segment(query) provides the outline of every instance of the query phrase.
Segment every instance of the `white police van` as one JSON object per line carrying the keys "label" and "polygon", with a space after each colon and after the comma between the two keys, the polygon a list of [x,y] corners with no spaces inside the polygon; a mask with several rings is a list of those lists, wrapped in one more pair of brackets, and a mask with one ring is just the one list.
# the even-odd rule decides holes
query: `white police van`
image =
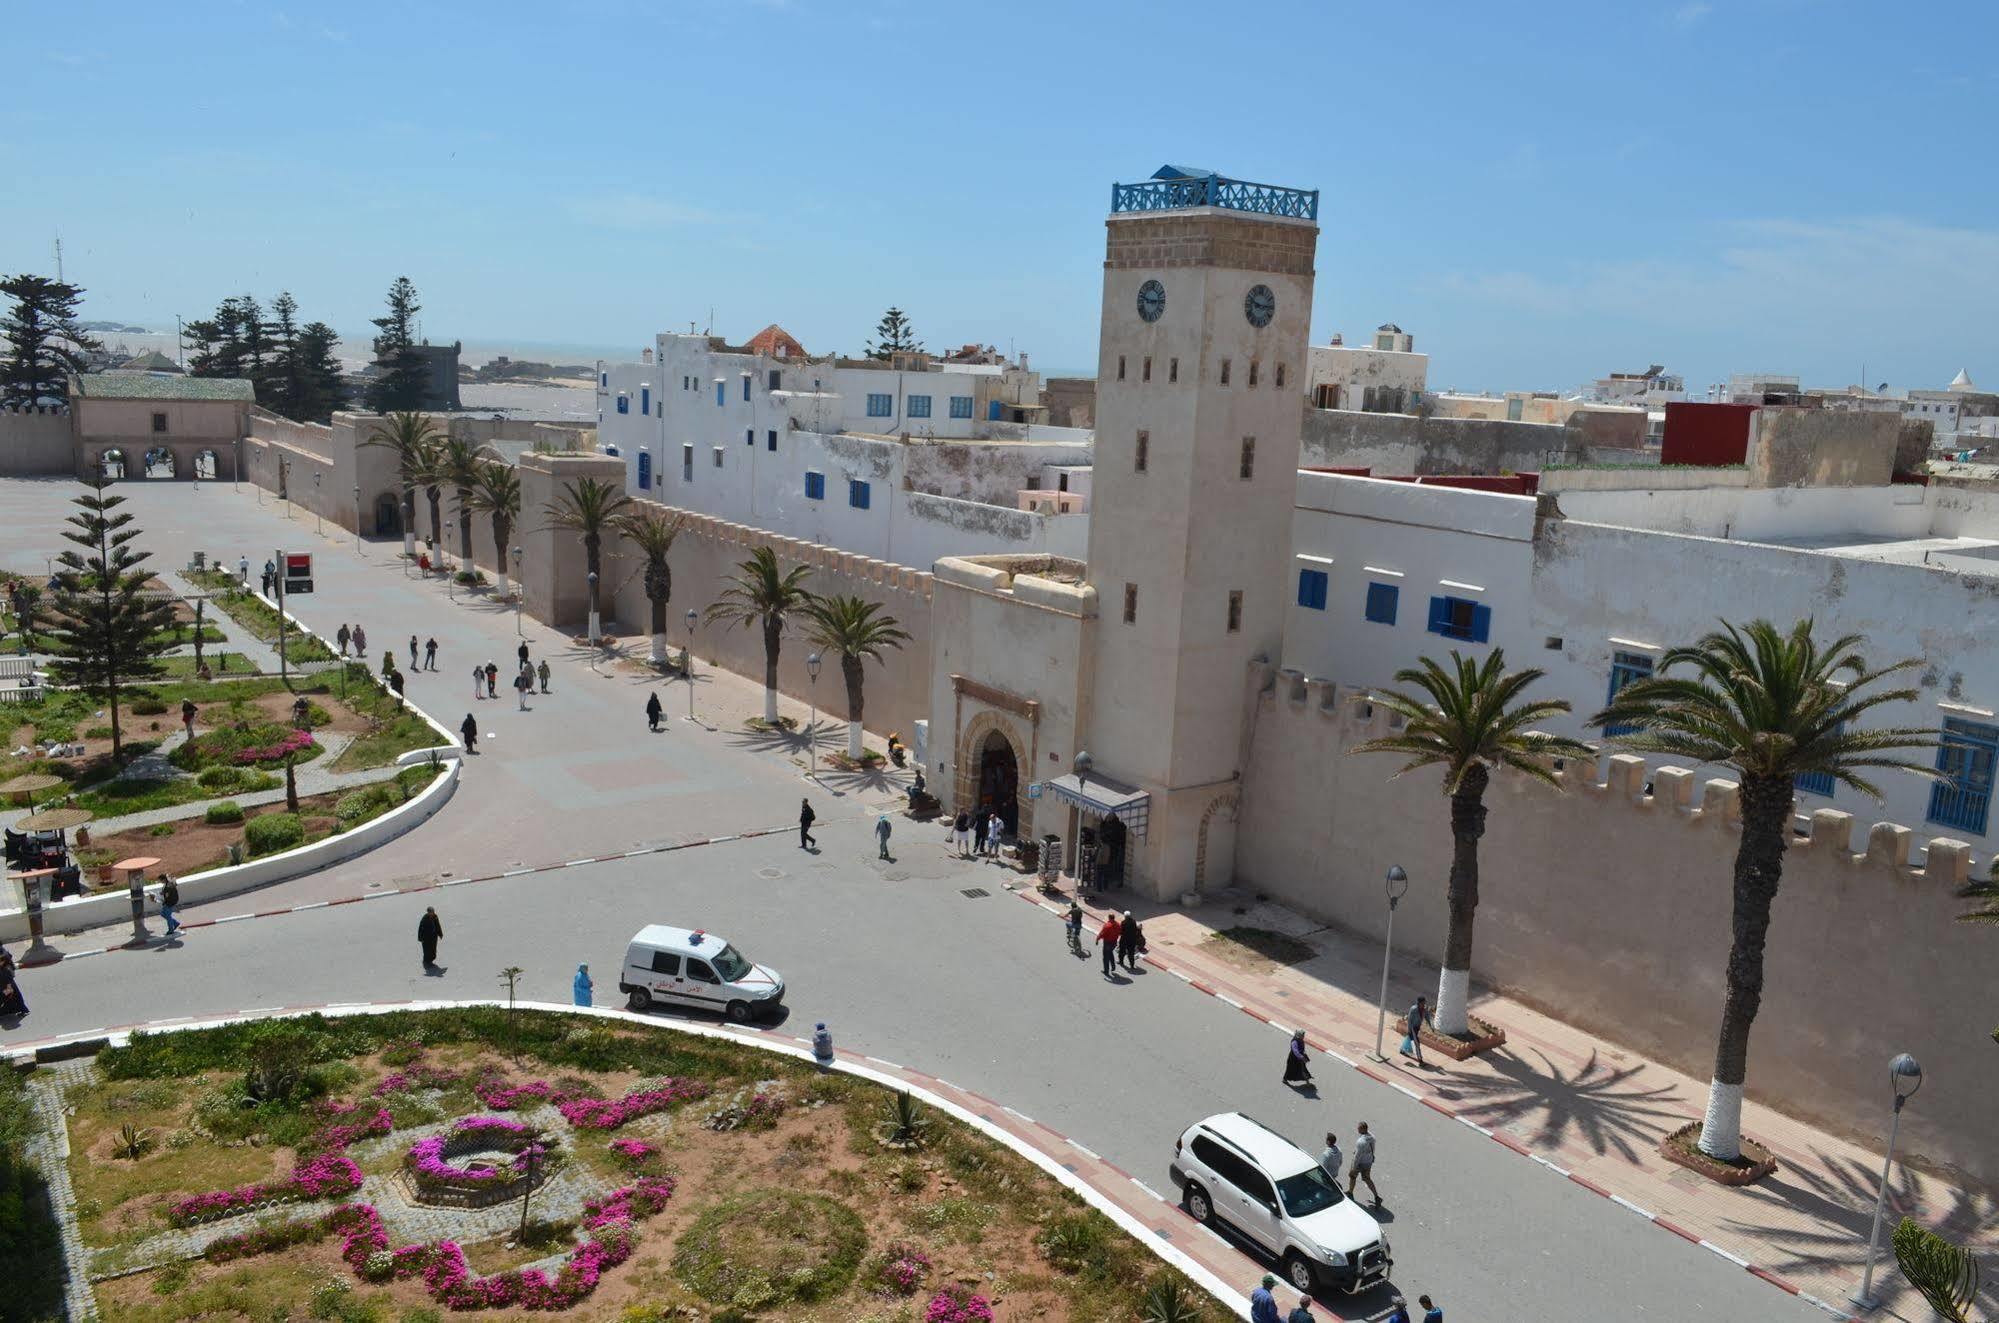
{"label": "white police van", "polygon": [[649,924],[631,938],[620,973],[619,991],[626,995],[630,1009],[641,1012],[657,1004],[683,1005],[720,1012],[738,1023],[775,1015],[781,1007],[785,984],[778,972],[750,962],[726,941],[704,931]]}

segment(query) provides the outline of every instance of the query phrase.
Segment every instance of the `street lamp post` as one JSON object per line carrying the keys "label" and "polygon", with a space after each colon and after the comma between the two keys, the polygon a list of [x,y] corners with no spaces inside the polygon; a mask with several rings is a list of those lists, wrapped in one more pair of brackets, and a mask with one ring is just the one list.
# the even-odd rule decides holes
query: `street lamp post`
{"label": "street lamp post", "polygon": [[697,611],[691,608],[686,611],[684,616],[689,632],[686,650],[683,655],[683,668],[685,679],[688,685],[688,720],[694,722],[694,681],[691,649],[698,617]]}
{"label": "street lamp post", "polygon": [[363,511],[361,501],[361,489],[358,484],[353,487],[354,505],[356,514],[355,537],[357,556],[362,554],[362,543]]}
{"label": "street lamp post", "polygon": [[589,591],[588,629],[589,643],[593,646],[597,645],[600,637],[600,618],[597,600],[597,588],[599,577],[598,572],[590,571],[587,576]]}
{"label": "street lamp post", "polygon": [[1407,873],[1397,864],[1389,868],[1385,877],[1384,885],[1388,908],[1388,917],[1378,1004],[1377,1036],[1373,1058],[1378,1061],[1386,1061],[1383,1052],[1387,989],[1392,953],[1393,923],[1399,901],[1406,893],[1408,885]]}
{"label": "street lamp post", "polygon": [[323,524],[321,496],[321,474],[316,471],[313,475],[314,480],[316,535],[323,535]]}
{"label": "street lamp post", "polygon": [[1900,1114],[1904,1105],[1921,1087],[1923,1076],[1921,1067],[1911,1055],[1902,1053],[1893,1058],[1889,1065],[1891,1087],[1894,1097],[1887,1147],[1873,1215],[1862,1283],[1858,1291],[1849,1297],[1851,1303],[1863,1310],[1872,1310],[1880,1304],[1871,1287],[1885,1202],[1886,1186],[1891,1172]]}
{"label": "street lamp post", "polygon": [[821,667],[822,661],[820,654],[815,652],[808,655],[807,660],[808,677],[811,682],[810,690],[811,718],[808,728],[808,777],[816,777],[816,679]]}
{"label": "street lamp post", "polygon": [[511,548],[510,556],[514,574],[514,585],[516,609],[517,636],[524,637],[521,615],[524,598],[524,585],[521,579],[521,569],[523,550],[518,544]]}

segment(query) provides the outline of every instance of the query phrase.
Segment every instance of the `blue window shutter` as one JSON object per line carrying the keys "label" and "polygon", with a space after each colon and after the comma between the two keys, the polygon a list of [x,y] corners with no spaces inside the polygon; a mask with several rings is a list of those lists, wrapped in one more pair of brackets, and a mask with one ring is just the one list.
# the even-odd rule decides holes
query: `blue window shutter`
{"label": "blue window shutter", "polygon": [[1432,596],[1430,602],[1427,630],[1432,633],[1445,634],[1449,632],[1449,598],[1441,596]]}
{"label": "blue window shutter", "polygon": [[608,372],[600,373],[600,388],[608,388]]}
{"label": "blue window shutter", "polygon": [[650,415],[651,411],[651,407],[650,390],[649,386],[642,386],[641,395],[641,413],[645,415]]}
{"label": "blue window shutter", "polygon": [[774,429],[767,431],[767,450],[774,453],[777,449],[777,433]]}
{"label": "blue window shutter", "polygon": [[625,394],[620,394],[616,400],[616,413],[624,415],[629,413],[629,399]]}
{"label": "blue window shutter", "polygon": [[1312,569],[1302,569],[1299,574],[1297,602],[1302,607],[1318,610],[1325,610],[1328,587],[1328,575],[1323,571]]}
{"label": "blue window shutter", "polygon": [[808,472],[805,476],[805,494],[808,499],[819,500],[824,498],[824,475],[817,472]]}
{"label": "blue window shutter", "polygon": [[1396,623],[1400,587],[1391,584],[1369,583],[1365,609],[1365,619],[1371,622],[1392,625]]}
{"label": "blue window shutter", "polygon": [[754,428],[748,428],[746,431],[746,445],[753,448],[755,443]]}
{"label": "blue window shutter", "polygon": [[637,463],[637,484],[642,489],[649,489],[651,485],[651,457],[649,452],[641,451],[638,456]]}
{"label": "blue window shutter", "polygon": [[715,388],[716,403],[718,407],[724,406],[726,402],[725,387],[725,383],[717,380]]}
{"label": "blue window shutter", "polygon": [[742,397],[745,402],[751,401],[751,378],[746,374],[741,377],[742,389]]}
{"label": "blue window shutter", "polygon": [[1473,608],[1470,636],[1472,641],[1483,643],[1488,641],[1491,609],[1484,605],[1478,605]]}

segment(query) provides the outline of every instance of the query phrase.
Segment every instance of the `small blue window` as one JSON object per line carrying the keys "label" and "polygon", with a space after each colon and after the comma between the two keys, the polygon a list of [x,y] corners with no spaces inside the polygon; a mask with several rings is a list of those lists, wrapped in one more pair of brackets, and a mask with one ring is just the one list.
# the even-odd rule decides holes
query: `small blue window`
{"label": "small blue window", "polygon": [[1364,616],[1365,621],[1393,626],[1396,622],[1399,604],[1399,585],[1373,582],[1368,585]]}
{"label": "small blue window", "polygon": [[851,507],[859,509],[870,509],[871,497],[870,483],[863,480],[850,480],[849,487],[849,502]]}
{"label": "small blue window", "polygon": [[951,396],[950,401],[950,417],[954,419],[969,419],[973,417],[973,398],[968,396]]}
{"label": "small blue window", "polygon": [[600,388],[608,389],[608,372],[600,373]]}
{"label": "small blue window", "polygon": [[776,430],[768,430],[766,439],[767,451],[774,453],[777,449],[777,434]]}
{"label": "small blue window", "polygon": [[652,463],[650,453],[642,450],[637,457],[637,485],[641,490],[650,489],[652,480]]}
{"label": "small blue window", "polygon": [[1446,596],[1431,597],[1428,631],[1455,640],[1486,643],[1489,635],[1490,608],[1469,600]]}
{"label": "small blue window", "polygon": [[927,418],[931,416],[931,397],[927,395],[912,395],[906,398],[907,416],[914,418]]}
{"label": "small blue window", "polygon": [[629,414],[629,397],[621,392],[617,397],[616,402],[616,413],[623,415]]}
{"label": "small blue window", "polygon": [[891,394],[885,393],[869,393],[867,399],[867,417],[888,417],[892,415],[893,398]]}
{"label": "small blue window", "polygon": [[1299,606],[1316,610],[1324,610],[1326,606],[1329,578],[1325,571],[1314,569],[1300,569],[1298,581],[1297,602]]}
{"label": "small blue window", "polygon": [[751,388],[752,378],[746,373],[741,376],[742,390],[742,397],[745,402],[751,401]]}
{"label": "small blue window", "polygon": [[642,386],[641,395],[641,414],[649,416],[651,412],[650,386]]}
{"label": "small blue window", "polygon": [[1933,783],[1926,819],[1976,835],[1985,834],[1995,775],[1995,765],[1999,765],[1999,727],[1958,719],[1945,720],[1935,767],[1948,778]]}
{"label": "small blue window", "polygon": [[[1831,773],[1822,771],[1802,774],[1795,778],[1796,789],[1801,792],[1830,798],[1835,795],[1835,782]],[[1834,733],[1843,732],[1845,723],[1841,723]]]}
{"label": "small blue window", "polygon": [[724,382],[718,380],[715,384],[715,393],[716,403],[718,407],[724,406],[726,402],[726,387]]}
{"label": "small blue window", "polygon": [[[1633,682],[1650,677],[1654,671],[1654,661],[1648,654],[1618,651],[1613,654],[1606,702],[1614,701],[1621,690]],[[1615,723],[1604,726],[1604,735],[1614,737],[1633,732],[1637,727],[1628,723]]]}
{"label": "small blue window", "polygon": [[746,431],[746,445],[753,448],[755,443],[755,428],[748,428]]}
{"label": "small blue window", "polygon": [[805,494],[808,500],[823,500],[825,493],[825,478],[823,473],[808,471],[805,476]]}

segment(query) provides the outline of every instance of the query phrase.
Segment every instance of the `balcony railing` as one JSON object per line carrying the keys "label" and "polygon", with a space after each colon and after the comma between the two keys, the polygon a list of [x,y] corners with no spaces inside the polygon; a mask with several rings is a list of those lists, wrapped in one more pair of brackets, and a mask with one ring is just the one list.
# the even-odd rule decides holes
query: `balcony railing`
{"label": "balcony railing", "polygon": [[1164,211],[1204,207],[1222,208],[1261,214],[1316,220],[1319,191],[1245,182],[1212,175],[1203,177],[1154,180],[1131,184],[1113,184],[1112,213]]}

